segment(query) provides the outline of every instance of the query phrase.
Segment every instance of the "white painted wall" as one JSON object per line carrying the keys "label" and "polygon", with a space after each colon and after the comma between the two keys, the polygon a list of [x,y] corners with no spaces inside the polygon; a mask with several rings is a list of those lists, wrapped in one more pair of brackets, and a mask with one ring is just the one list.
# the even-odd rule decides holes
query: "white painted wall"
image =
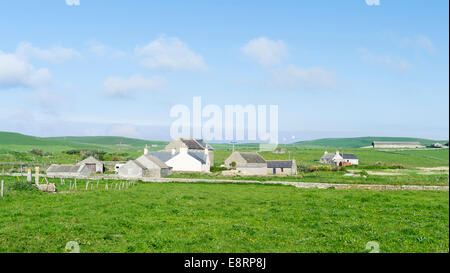
{"label": "white painted wall", "polygon": [[202,166],[201,162],[190,156],[189,154],[185,153],[179,153],[179,154],[171,159],[165,163],[169,166],[173,168],[172,170],[175,171],[196,172],[202,172]]}

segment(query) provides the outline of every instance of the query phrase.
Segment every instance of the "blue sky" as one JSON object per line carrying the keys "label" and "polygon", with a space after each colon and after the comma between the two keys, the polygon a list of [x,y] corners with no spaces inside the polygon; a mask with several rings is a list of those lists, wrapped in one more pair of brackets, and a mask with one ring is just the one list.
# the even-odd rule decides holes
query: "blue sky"
{"label": "blue sky", "polygon": [[40,136],[85,135],[119,135],[152,139],[169,139],[170,110],[176,104],[192,105],[193,96],[201,96],[203,104],[279,105],[279,140],[288,141],[328,137],[384,136],[403,136],[448,139],[449,109],[449,2],[444,0],[426,1],[413,0],[279,1],[124,1],[88,0],[2,1],[0,6],[0,131],[13,131]]}

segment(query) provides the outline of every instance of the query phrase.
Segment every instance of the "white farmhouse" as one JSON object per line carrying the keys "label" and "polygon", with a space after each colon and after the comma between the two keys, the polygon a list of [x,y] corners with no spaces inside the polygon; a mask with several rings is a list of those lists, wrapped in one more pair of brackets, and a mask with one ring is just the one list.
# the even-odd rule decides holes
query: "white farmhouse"
{"label": "white farmhouse", "polygon": [[339,166],[354,165],[358,165],[359,161],[355,154],[347,153],[339,153],[339,151],[336,151],[336,153],[328,153],[326,150],[324,154],[321,158],[319,162],[321,163],[334,165]]}
{"label": "white farmhouse", "polygon": [[204,173],[210,172],[211,163],[210,158],[210,152],[207,147],[202,151],[191,151],[187,148],[183,147],[180,147],[178,152],[174,149],[171,151],[164,151],[152,152],[148,154],[158,158],[168,166],[172,167],[172,171],[185,172],[200,172]]}
{"label": "white farmhouse", "polygon": [[319,162],[322,163],[326,164],[339,165],[339,162],[342,162],[343,159],[338,150],[336,153],[328,153],[326,150],[324,154],[322,157],[321,157]]}

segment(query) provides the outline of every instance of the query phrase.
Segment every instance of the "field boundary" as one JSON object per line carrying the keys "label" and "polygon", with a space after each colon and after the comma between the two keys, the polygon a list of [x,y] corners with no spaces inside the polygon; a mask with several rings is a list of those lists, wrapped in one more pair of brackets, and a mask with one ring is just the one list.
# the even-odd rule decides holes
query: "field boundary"
{"label": "field boundary", "polygon": [[[105,179],[114,180],[128,180],[139,181],[147,183],[223,183],[231,183],[236,184],[240,183],[253,184],[263,184],[280,185],[293,186],[297,188],[318,189],[351,189],[393,191],[407,190],[414,191],[449,191],[449,186],[437,186],[403,185],[389,185],[367,184],[349,184],[327,183],[308,182],[272,181],[245,180],[211,179],[201,179],[173,178],[144,178],[134,179],[121,177],[116,175],[91,176],[81,177],[82,176],[74,177],[69,177],[49,176],[41,175],[41,177],[56,178],[64,178],[94,180],[101,180]],[[26,176],[26,174],[14,173],[0,173],[0,176]]]}

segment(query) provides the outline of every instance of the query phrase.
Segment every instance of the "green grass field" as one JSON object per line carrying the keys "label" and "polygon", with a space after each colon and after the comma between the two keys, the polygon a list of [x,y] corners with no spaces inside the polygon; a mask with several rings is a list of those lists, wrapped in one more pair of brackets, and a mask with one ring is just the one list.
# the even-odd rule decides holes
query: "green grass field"
{"label": "green grass field", "polygon": [[[6,197],[0,201],[0,252],[65,252],[66,242],[73,241],[79,242],[81,252],[366,252],[365,245],[371,241],[378,242],[381,252],[449,252],[449,192],[437,192],[338,190],[310,190],[284,186],[248,184],[224,184],[142,183],[124,190],[104,190],[105,181],[101,181],[98,190],[93,182],[94,190],[84,191],[84,181],[78,181],[78,192],[70,193],[47,194],[35,191],[11,190],[15,177],[1,177],[7,181]],[[66,185],[60,190],[68,190],[69,183],[66,179]]]}

